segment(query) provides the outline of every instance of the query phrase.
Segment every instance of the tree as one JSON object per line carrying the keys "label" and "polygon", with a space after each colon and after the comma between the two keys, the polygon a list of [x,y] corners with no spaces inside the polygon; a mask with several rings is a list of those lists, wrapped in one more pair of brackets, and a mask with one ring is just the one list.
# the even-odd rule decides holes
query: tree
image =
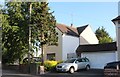
{"label": "tree", "polygon": [[[3,63],[13,63],[17,60],[19,59],[19,63],[25,55],[28,54],[29,44],[28,42],[29,38],[29,28],[31,24],[32,26],[32,30],[31,28],[32,34],[31,38],[32,38],[31,42],[34,43],[36,39],[37,40],[40,42],[40,46],[42,49],[42,51],[43,52],[43,47],[46,45],[51,45],[56,44],[57,40],[57,34],[55,29],[56,25],[56,21],[54,16],[53,15],[52,16],[53,12],[50,12],[50,8],[48,7],[48,3],[46,2],[32,2],[34,3],[26,2],[6,2],[5,7],[7,7],[3,10],[2,29],[3,27],[2,33],[2,45],[3,51],[2,58]],[[30,3],[31,5],[32,3],[32,7],[31,14],[29,12]],[[42,58],[43,57],[43,53],[42,54]]]}
{"label": "tree", "polygon": [[103,26],[102,28],[99,27],[95,32],[96,35],[99,41],[99,43],[106,43],[113,42],[113,40],[109,35]]}
{"label": "tree", "polygon": [[2,47],[3,45],[2,49],[3,47],[2,51],[3,49],[2,55],[3,63],[9,63],[7,64],[13,63],[19,59],[19,64],[20,62],[25,55],[27,54],[28,50],[28,17],[29,19],[28,15],[28,11],[27,13],[28,9],[27,4],[20,2],[16,3],[18,2],[6,2],[5,4],[6,8],[4,9],[3,9],[2,26]]}
{"label": "tree", "polygon": [[[48,7],[48,3],[46,2],[40,2],[36,3],[32,3],[32,7],[33,5],[32,10],[31,17],[32,15],[31,19],[31,21],[32,19],[31,24],[35,24],[36,25],[32,27],[32,36],[33,42],[36,38],[36,40],[40,41],[40,46],[42,50],[42,56],[41,54],[42,59],[43,59],[43,53],[44,49],[43,51],[45,45],[56,45],[58,40],[57,33],[55,29],[56,25],[56,21],[54,16],[53,15],[52,16],[53,12],[50,12],[50,8]],[[43,60],[42,61],[42,65],[44,62],[44,60]]]}
{"label": "tree", "polygon": [[0,61],[2,58],[2,5],[0,5]]}

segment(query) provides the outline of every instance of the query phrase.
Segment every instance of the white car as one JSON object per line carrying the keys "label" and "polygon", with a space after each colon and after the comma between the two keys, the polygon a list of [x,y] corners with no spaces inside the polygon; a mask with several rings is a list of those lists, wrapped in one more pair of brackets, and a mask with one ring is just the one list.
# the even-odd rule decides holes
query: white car
{"label": "white car", "polygon": [[61,63],[56,66],[56,70],[58,71],[65,72],[70,71],[68,72],[73,73],[79,69],[84,69],[89,70],[90,68],[90,64],[89,59],[85,58],[74,58],[67,60],[62,63]]}

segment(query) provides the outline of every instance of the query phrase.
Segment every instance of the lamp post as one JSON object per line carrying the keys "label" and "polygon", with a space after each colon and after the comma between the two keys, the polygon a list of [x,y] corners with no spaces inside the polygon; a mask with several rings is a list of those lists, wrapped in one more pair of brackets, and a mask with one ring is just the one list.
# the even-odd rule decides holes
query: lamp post
{"label": "lamp post", "polygon": [[28,57],[28,71],[30,74],[30,58],[31,46],[31,24],[30,26],[31,22],[31,16],[32,4],[30,2],[29,13],[30,16],[29,21],[29,44]]}
{"label": "lamp post", "polygon": [[[29,46],[28,57],[28,61],[29,73],[30,71],[30,57],[31,45],[31,27],[34,25],[31,25],[31,15],[32,7],[32,3],[30,3],[29,12],[30,16],[29,23]],[[41,53],[42,57],[42,65],[40,67],[40,74],[44,74],[44,64],[43,66],[44,62],[43,51],[43,42],[41,42],[41,48],[42,54]],[[41,36],[40,41],[42,41],[44,39],[43,36],[43,32],[41,32]],[[34,26],[36,25],[35,23]]]}

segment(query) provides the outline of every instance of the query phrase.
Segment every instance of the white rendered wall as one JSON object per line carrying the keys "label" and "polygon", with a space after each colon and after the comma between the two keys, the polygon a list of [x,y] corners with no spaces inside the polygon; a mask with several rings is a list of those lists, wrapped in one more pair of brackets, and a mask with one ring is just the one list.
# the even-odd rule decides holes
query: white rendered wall
{"label": "white rendered wall", "polygon": [[81,57],[86,57],[90,60],[91,68],[94,68],[103,69],[106,64],[106,63],[114,61],[116,61],[117,56],[115,51],[106,51],[108,52],[102,51],[98,51],[100,52],[83,52],[81,55]]}
{"label": "white rendered wall", "polygon": [[76,37],[63,34],[62,38],[63,36],[62,45],[62,60],[66,60],[67,58],[67,54],[70,53],[76,53],[76,50],[79,45],[79,37]]}
{"label": "white rendered wall", "polygon": [[117,22],[115,22],[116,28],[116,34],[117,46],[117,52],[118,50],[117,55],[119,61],[120,59],[120,24]]}
{"label": "white rendered wall", "polygon": [[81,33],[80,38],[80,45],[87,44],[98,44],[99,41],[98,40],[95,34],[92,30],[90,26],[87,26],[85,30]]}

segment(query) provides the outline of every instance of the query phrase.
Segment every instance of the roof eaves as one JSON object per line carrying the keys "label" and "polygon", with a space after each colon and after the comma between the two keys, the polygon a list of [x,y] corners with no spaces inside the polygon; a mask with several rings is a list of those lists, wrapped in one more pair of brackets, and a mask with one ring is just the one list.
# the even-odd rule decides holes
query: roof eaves
{"label": "roof eaves", "polygon": [[120,20],[120,16],[117,17],[112,20],[113,21]]}
{"label": "roof eaves", "polygon": [[84,45],[79,45],[77,49],[76,50],[77,53],[84,52],[97,52],[101,51],[99,52],[108,51],[116,51],[117,49],[116,42],[112,42],[112,43],[98,44],[94,44]]}

